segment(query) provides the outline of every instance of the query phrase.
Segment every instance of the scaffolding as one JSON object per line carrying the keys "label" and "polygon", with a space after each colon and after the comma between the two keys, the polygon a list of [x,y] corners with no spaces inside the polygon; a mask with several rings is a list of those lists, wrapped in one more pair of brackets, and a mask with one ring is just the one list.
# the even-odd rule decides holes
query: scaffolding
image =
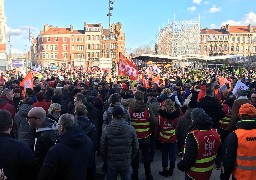
{"label": "scaffolding", "polygon": [[200,15],[198,20],[180,21],[174,21],[161,29],[159,32],[158,37],[158,48],[157,50],[158,54],[163,55],[169,55],[175,57],[180,56],[184,56],[194,54],[192,55],[197,55],[199,54],[200,34]]}

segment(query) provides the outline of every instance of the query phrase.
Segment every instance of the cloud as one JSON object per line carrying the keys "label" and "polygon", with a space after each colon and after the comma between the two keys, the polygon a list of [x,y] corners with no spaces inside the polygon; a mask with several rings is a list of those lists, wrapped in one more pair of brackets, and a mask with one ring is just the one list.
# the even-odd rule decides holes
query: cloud
{"label": "cloud", "polygon": [[30,28],[30,32],[32,36],[37,36],[39,32],[39,29],[35,27],[31,26],[22,26],[18,28],[12,28],[8,26],[6,28],[6,34],[7,38],[8,36],[20,38],[28,38],[29,34],[29,30]]}
{"label": "cloud", "polygon": [[231,20],[227,20],[227,21],[221,23],[222,26],[227,24],[232,25],[246,25],[251,24],[256,25],[256,13],[252,12],[248,12],[250,13],[245,14],[241,19],[240,21]]}
{"label": "cloud", "polygon": [[216,24],[210,24],[211,29],[212,28],[215,28],[216,26]]}
{"label": "cloud", "polygon": [[198,4],[200,4],[202,0],[193,0],[193,3]]}
{"label": "cloud", "polygon": [[196,11],[196,6],[191,6],[193,7],[188,7],[187,10],[190,11]]}
{"label": "cloud", "polygon": [[204,5],[208,5],[209,3],[209,1],[204,1]]}
{"label": "cloud", "polygon": [[209,10],[208,12],[211,13],[215,13],[221,11],[221,8],[216,7],[216,5],[213,5]]}
{"label": "cloud", "polygon": [[12,55],[13,54],[25,54],[25,50],[22,51],[21,49],[13,48],[11,50]]}

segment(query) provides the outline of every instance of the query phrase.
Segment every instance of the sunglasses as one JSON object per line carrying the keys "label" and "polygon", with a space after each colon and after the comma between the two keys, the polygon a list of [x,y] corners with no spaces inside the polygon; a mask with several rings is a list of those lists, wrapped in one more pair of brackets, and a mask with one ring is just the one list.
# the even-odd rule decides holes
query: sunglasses
{"label": "sunglasses", "polygon": [[30,119],[35,119],[39,117],[30,117],[28,116],[25,118]]}

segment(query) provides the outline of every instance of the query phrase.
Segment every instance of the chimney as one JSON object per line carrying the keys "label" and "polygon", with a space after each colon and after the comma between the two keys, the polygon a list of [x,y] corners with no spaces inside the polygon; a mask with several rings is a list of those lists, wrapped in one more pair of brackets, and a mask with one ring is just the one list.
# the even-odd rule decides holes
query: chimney
{"label": "chimney", "polygon": [[253,28],[252,24],[249,24],[248,28],[250,33],[252,33],[253,32]]}
{"label": "chimney", "polygon": [[70,25],[70,31],[73,32],[73,27],[74,26]]}
{"label": "chimney", "polygon": [[226,30],[229,31],[230,29],[230,25],[228,23],[226,26]]}
{"label": "chimney", "polygon": [[45,32],[49,30],[50,28],[51,27],[47,24],[44,25],[44,30],[43,31]]}
{"label": "chimney", "polygon": [[84,31],[86,31],[86,25],[87,25],[85,21],[84,23]]}

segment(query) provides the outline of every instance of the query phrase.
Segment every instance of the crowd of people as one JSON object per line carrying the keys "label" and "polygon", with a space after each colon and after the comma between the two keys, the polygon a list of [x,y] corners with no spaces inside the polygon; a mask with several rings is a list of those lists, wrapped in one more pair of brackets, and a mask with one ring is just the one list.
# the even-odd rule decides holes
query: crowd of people
{"label": "crowd of people", "polygon": [[[113,79],[109,73],[95,69],[88,72],[82,69],[70,69],[33,71],[33,88],[25,88],[20,85],[25,76],[16,71],[2,72],[0,79],[0,180],[18,180],[25,179],[52,180],[65,179],[69,180],[96,179],[96,156],[101,156],[104,163],[102,169],[106,174],[107,180],[116,180],[119,173],[122,180],[139,180],[139,163],[143,161],[146,180],[153,180],[154,178],[151,171],[156,149],[161,150],[162,162],[162,167],[159,171],[160,176],[167,177],[172,176],[175,168],[185,172],[185,179],[210,179],[213,168],[221,170],[220,179],[227,180],[231,177],[238,180],[252,179],[256,173],[255,161],[256,119],[256,89],[255,72],[251,70],[241,69],[239,73],[229,69],[204,69],[195,71],[188,68],[179,68],[161,72],[162,79],[155,82],[153,78],[149,78],[145,81],[141,79],[135,82],[119,79]],[[231,93],[239,79],[250,89],[238,89],[236,94]],[[182,160],[176,165],[176,156],[181,156]],[[219,77],[226,79],[222,83]]]}

